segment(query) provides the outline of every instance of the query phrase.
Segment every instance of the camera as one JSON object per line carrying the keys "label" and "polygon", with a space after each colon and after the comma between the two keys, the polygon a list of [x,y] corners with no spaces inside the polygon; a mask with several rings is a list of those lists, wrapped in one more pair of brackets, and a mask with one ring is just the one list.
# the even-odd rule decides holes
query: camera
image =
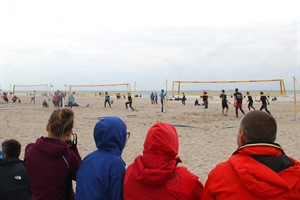
{"label": "camera", "polygon": [[66,141],[66,142],[69,146],[70,147],[76,145],[77,145],[77,134],[76,133],[72,133],[71,140]]}

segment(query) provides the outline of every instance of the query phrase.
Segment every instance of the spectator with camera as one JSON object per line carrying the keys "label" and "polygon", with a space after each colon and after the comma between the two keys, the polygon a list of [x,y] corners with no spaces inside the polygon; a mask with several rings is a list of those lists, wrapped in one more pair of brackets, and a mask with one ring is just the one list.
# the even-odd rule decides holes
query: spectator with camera
{"label": "spectator with camera", "polygon": [[73,134],[74,112],[68,108],[54,110],[51,115],[46,126],[46,129],[48,133],[48,137],[41,137],[37,139],[35,143],[28,144],[25,149],[25,158],[24,160],[32,190],[32,199],[42,199],[44,200],[51,199],[59,200],[70,199],[74,200],[75,198],[74,192],[72,186],[72,180],[76,180],[76,173],[81,163],[81,159],[77,147],[77,138],[76,134]]}

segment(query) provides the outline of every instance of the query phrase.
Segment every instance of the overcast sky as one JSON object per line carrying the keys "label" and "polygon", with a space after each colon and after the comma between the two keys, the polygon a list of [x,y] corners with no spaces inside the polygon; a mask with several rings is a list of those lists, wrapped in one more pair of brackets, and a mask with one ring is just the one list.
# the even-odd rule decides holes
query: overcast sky
{"label": "overcast sky", "polygon": [[211,0],[207,1],[171,0],[108,0],[87,0],[83,1],[69,0],[0,0],[0,41],[1,89],[8,90],[12,84],[39,84],[52,83],[55,89],[64,89],[64,84],[104,84],[128,82],[132,84],[137,82],[141,90],[159,90],[167,79],[170,85],[173,80],[243,80],[284,78],[287,89],[293,89],[292,79],[294,75],[299,81],[299,48],[300,0],[253,0],[249,1],[237,0]]}

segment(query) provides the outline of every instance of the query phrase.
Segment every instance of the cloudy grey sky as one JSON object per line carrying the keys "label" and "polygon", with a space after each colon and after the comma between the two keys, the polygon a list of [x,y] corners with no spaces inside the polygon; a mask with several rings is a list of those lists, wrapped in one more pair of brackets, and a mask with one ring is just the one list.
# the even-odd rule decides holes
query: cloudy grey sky
{"label": "cloudy grey sky", "polygon": [[172,80],[243,80],[284,78],[287,89],[292,89],[292,79],[294,75],[299,81],[299,46],[300,2],[296,0],[253,0],[249,1],[233,0],[222,0],[200,1],[188,0],[184,1],[174,0],[111,0],[107,1],[95,0],[78,1],[74,0],[53,0],[49,1],[31,0],[1,0],[0,5],[0,42],[1,88],[6,91],[12,84],[37,84],[52,83],[55,89],[64,89],[64,84],[104,84],[128,82],[132,84],[136,81],[142,90],[159,90],[167,79],[171,85]]}

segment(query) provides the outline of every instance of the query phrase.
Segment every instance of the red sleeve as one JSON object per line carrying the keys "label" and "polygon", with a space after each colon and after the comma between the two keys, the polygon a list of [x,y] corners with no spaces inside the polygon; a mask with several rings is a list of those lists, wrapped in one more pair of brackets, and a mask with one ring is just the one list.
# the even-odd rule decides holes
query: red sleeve
{"label": "red sleeve", "polygon": [[205,186],[203,190],[202,197],[202,199],[209,200],[215,200],[215,199],[211,191],[211,182],[212,182],[209,176],[205,184]]}
{"label": "red sleeve", "polygon": [[190,199],[192,200],[196,200],[196,199],[200,200],[203,199],[202,196],[203,190],[204,188],[201,182],[199,181],[197,181],[194,186],[191,197]]}

